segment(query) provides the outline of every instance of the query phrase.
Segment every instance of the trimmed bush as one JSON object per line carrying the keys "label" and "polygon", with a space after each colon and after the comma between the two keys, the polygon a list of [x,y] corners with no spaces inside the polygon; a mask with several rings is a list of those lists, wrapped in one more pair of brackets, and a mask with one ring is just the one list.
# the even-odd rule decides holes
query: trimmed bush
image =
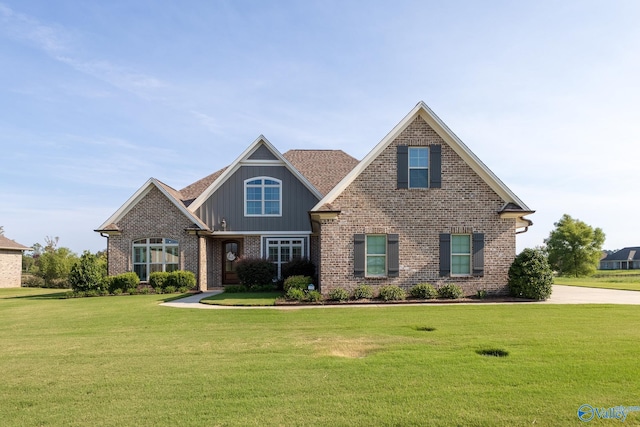
{"label": "trimmed bush", "polygon": [[166,283],[167,286],[174,286],[179,289],[184,288],[191,290],[195,289],[197,282],[194,273],[190,271],[180,270],[169,273]]}
{"label": "trimmed bush", "polygon": [[454,284],[446,284],[438,289],[438,297],[446,299],[457,299],[462,297],[463,293],[462,289],[458,286]]}
{"label": "trimmed bush", "polygon": [[131,295],[136,295],[138,294],[138,290],[136,286],[135,288],[127,288],[126,292]]}
{"label": "trimmed bush", "polygon": [[368,299],[373,299],[374,297],[374,292],[372,286],[364,284],[359,284],[355,289],[353,293],[353,297],[355,300]]}
{"label": "trimmed bush", "polygon": [[163,289],[163,292],[167,294],[171,294],[176,292],[176,287],[171,285],[167,286]]}
{"label": "trimmed bush", "polygon": [[182,286],[178,288],[178,292],[181,293],[186,293],[190,291],[191,289],[190,287],[186,286]]}
{"label": "trimmed bush", "polygon": [[295,258],[281,266],[281,274],[283,279],[293,276],[302,276],[315,277],[316,273],[316,267],[311,261],[306,258]]}
{"label": "trimmed bush", "polygon": [[104,275],[103,268],[99,261],[97,256],[85,251],[78,262],[72,266],[68,278],[68,282],[73,291],[102,291],[104,283],[102,279]]}
{"label": "trimmed bush", "polygon": [[247,290],[245,286],[241,285],[228,285],[224,287],[224,292],[227,293],[239,293],[246,292]]}
{"label": "trimmed bush", "polygon": [[385,285],[380,288],[379,293],[379,297],[384,301],[391,301],[404,300],[406,297],[406,292],[398,286],[394,285]]}
{"label": "trimmed bush", "polygon": [[312,283],[312,278],[308,276],[289,276],[284,282],[283,289],[285,292],[292,288],[296,288],[305,291],[308,289],[308,285]]}
{"label": "trimmed bush", "polygon": [[345,289],[341,288],[336,288],[330,291],[329,296],[328,295],[329,300],[338,301],[342,302],[343,301],[347,301],[349,298],[349,294]]}
{"label": "trimmed bush", "polygon": [[23,281],[22,286],[25,287],[44,287],[45,282],[44,279],[38,276],[32,275],[24,275],[26,276]]}
{"label": "trimmed bush", "polygon": [[274,278],[276,277],[277,271],[275,264],[271,263],[269,260],[260,258],[247,258],[241,259],[236,263],[236,272],[241,283],[249,289],[253,289],[256,287],[273,283]]}
{"label": "trimmed bush", "polygon": [[305,298],[305,293],[303,290],[296,288],[289,288],[285,293],[285,300],[303,301]]}
{"label": "trimmed bush", "polygon": [[546,300],[552,293],[553,275],[545,253],[539,249],[534,249],[526,248],[515,259],[510,268],[508,274],[508,283],[509,291],[512,296],[538,300]]}
{"label": "trimmed bush", "polygon": [[318,302],[322,300],[322,295],[319,291],[313,290],[312,291],[308,291],[306,294],[306,300],[310,302]]}
{"label": "trimmed bush", "polygon": [[148,282],[150,286],[154,288],[157,293],[159,289],[161,290],[168,285],[169,277],[171,273],[167,272],[152,272],[149,276]]}
{"label": "trimmed bush", "polygon": [[115,276],[111,276],[108,280],[109,292],[112,293],[116,289],[126,289],[128,293],[131,288],[136,289],[136,293],[140,281],[136,273],[132,272],[124,273]]}
{"label": "trimmed bush", "polygon": [[421,283],[414,286],[410,289],[409,293],[412,298],[423,299],[432,299],[437,297],[438,293],[432,285],[428,283]]}

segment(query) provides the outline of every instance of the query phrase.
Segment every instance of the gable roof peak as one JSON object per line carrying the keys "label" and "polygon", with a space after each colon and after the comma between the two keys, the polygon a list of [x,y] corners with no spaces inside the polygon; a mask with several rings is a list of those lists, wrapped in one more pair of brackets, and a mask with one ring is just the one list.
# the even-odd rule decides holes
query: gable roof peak
{"label": "gable roof peak", "polygon": [[318,199],[322,199],[322,195],[314,185],[292,165],[269,141],[265,136],[261,134],[219,175],[188,207],[191,212],[195,212],[211,195],[245,163],[250,163],[249,158],[262,146],[266,147],[273,155],[275,159],[268,162],[279,162],[301,181]]}
{"label": "gable roof peak", "polygon": [[449,146],[502,198],[505,203],[512,203],[518,206],[524,211],[532,211],[467,147],[429,107],[424,101],[419,101],[411,111],[375,146],[350,173],[343,178],[311,211],[320,210],[324,205],[333,203],[338,196],[397,138],[417,117],[421,117],[441,138]]}

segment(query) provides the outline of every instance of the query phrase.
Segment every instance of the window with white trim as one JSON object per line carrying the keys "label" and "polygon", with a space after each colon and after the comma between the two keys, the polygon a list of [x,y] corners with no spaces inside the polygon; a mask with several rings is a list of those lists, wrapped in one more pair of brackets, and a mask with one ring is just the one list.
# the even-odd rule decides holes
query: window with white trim
{"label": "window with white trim", "polygon": [[271,177],[259,177],[248,179],[244,181],[244,188],[245,198],[244,211],[245,216],[281,216],[282,208],[282,181]]}
{"label": "window with white trim", "polygon": [[408,184],[409,188],[428,188],[429,166],[429,151],[428,147],[409,147],[408,150],[409,183]]}
{"label": "window with white trim", "polygon": [[366,265],[365,276],[370,277],[382,277],[387,275],[387,235],[366,235],[365,248],[365,257]]}
{"label": "window with white trim", "polygon": [[266,251],[268,260],[277,265],[277,276],[281,278],[281,269],[282,265],[294,259],[305,257],[305,250],[304,239],[299,238],[283,239],[275,239],[268,238],[266,241]]}
{"label": "window with white trim", "polygon": [[471,235],[467,234],[451,234],[451,276],[467,276],[471,275]]}
{"label": "window with white trim", "polygon": [[133,269],[141,281],[147,281],[150,274],[154,272],[171,272],[179,269],[179,246],[177,240],[166,238],[148,238],[137,240],[133,242]]}

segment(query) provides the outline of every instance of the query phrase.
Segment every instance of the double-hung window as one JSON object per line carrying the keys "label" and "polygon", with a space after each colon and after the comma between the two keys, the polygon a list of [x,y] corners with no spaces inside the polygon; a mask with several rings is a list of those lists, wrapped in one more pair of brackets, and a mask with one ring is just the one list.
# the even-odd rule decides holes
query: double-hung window
{"label": "double-hung window", "polygon": [[429,184],[429,147],[409,147],[408,150],[409,184],[409,188],[428,188]]}
{"label": "double-hung window", "polygon": [[379,277],[387,275],[387,235],[366,235],[366,245],[365,249],[366,253],[366,267],[365,276],[370,277]]}
{"label": "double-hung window", "polygon": [[451,234],[451,276],[467,276],[471,274],[471,235],[467,234]]}
{"label": "double-hung window", "polygon": [[398,277],[399,273],[399,234],[354,234],[354,276],[359,277],[381,278],[384,277]]}
{"label": "double-hung window", "polygon": [[245,192],[245,216],[281,216],[282,206],[282,181],[274,178],[266,177],[250,178],[244,182]]}
{"label": "double-hung window", "polygon": [[179,248],[177,240],[166,238],[150,238],[146,239],[140,239],[133,242],[133,269],[141,281],[147,281],[150,274],[154,272],[160,272],[164,271],[169,272],[174,271],[179,269]]}

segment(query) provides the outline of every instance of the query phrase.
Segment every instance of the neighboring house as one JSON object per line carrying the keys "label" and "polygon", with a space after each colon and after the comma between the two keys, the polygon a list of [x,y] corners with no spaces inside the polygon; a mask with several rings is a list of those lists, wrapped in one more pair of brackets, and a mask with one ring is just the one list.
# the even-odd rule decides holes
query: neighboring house
{"label": "neighboring house", "polygon": [[22,258],[23,252],[30,249],[30,248],[20,244],[0,234],[0,288],[17,287],[21,287],[22,271]]}
{"label": "neighboring house", "polygon": [[239,257],[266,257],[279,267],[294,257],[309,257],[318,267],[318,283],[324,295],[336,287],[351,289],[363,282],[374,285],[395,284],[406,288],[421,282],[458,284],[470,295],[481,289],[497,292],[505,292],[508,269],[515,256],[516,234],[527,230],[533,223],[524,216],[534,213],[467,148],[424,103],[420,103],[360,162],[340,150],[292,150],[282,154],[261,135],[232,164],[179,191],[153,178],[148,181],[117,211],[95,231],[108,237],[109,275],[134,270],[143,281],[154,271],[189,270],[195,272],[201,290],[237,282],[235,263]]}
{"label": "neighboring house", "polygon": [[608,255],[600,260],[600,270],[617,270],[640,269],[640,247],[627,247]]}

